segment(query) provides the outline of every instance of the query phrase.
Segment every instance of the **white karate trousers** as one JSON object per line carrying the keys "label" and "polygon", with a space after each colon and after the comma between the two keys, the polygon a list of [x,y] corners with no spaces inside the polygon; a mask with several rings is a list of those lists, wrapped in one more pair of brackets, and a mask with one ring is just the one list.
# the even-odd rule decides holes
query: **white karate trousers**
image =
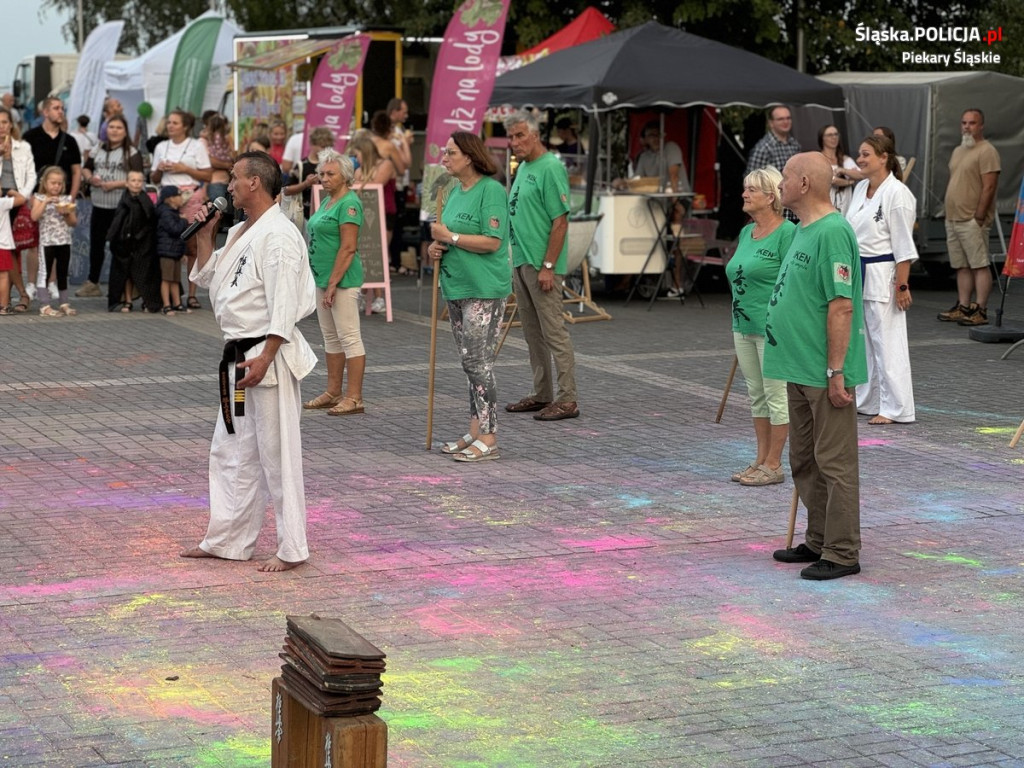
{"label": "white karate trousers", "polygon": [[275,555],[284,562],[306,561],[309,555],[306,537],[306,512],[300,428],[301,404],[300,384],[285,364],[275,361],[277,386],[246,388],[245,416],[233,418],[235,434],[228,434],[219,410],[211,446],[209,464],[210,507],[211,513],[207,536],[199,546],[206,552],[225,559],[246,560],[251,558],[264,520],[268,497],[272,501],[275,513],[278,548]]}
{"label": "white karate trousers", "polygon": [[893,297],[887,302],[863,301],[868,381],[856,387],[857,411],[866,414],[877,414],[901,423],[915,422],[915,410],[906,326],[906,312],[899,309]]}

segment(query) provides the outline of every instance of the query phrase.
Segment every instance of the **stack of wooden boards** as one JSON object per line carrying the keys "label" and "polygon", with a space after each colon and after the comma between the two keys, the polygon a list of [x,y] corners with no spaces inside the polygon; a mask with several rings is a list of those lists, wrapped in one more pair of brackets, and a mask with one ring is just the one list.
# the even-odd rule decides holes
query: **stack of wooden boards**
{"label": "stack of wooden boards", "polygon": [[314,616],[287,616],[287,632],[282,653],[282,675],[273,681],[272,746],[272,766],[294,768],[330,765],[334,768],[383,768],[386,764],[387,727],[374,713],[381,705],[382,677],[385,667],[385,654],[341,621]]}

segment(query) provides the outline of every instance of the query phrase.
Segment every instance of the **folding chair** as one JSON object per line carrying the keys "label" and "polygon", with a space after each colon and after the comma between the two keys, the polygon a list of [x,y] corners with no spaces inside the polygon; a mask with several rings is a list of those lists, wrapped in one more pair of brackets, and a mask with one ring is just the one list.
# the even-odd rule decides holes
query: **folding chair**
{"label": "folding chair", "polygon": [[[696,217],[683,220],[682,225],[684,230],[700,234],[703,246],[699,249],[690,249],[683,255],[686,262],[686,273],[683,288],[687,288],[689,282],[689,290],[695,293],[702,307],[705,306],[697,284],[699,274],[705,265],[724,266],[735,250],[737,243],[721,240],[716,238],[719,222],[713,219]],[[718,255],[712,255],[713,250]]]}

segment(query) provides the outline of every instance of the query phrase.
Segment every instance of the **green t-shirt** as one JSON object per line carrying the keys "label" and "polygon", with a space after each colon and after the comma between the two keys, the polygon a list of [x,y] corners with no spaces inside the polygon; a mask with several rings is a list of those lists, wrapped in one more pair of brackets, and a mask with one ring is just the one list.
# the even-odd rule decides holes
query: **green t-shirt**
{"label": "green t-shirt", "polygon": [[500,239],[501,243],[495,252],[483,254],[473,253],[450,243],[440,263],[440,283],[444,297],[449,300],[468,299],[498,299],[507,297],[511,292],[511,270],[508,251],[509,232],[507,200],[504,187],[492,178],[483,177],[467,191],[457,183],[444,202],[442,220],[451,232],[463,235],[484,235]]}
{"label": "green t-shirt", "polygon": [[[309,234],[309,259],[315,283],[320,289],[326,289],[341,243],[341,226],[345,224],[354,224],[359,228],[363,223],[363,206],[357,194],[352,189],[335,204],[329,206],[329,200],[323,202],[310,218],[307,224],[307,230]],[[363,283],[363,269],[360,257],[357,251],[337,287],[342,288],[351,288],[360,287]]]}
{"label": "green t-shirt", "polygon": [[752,233],[755,225],[751,223],[742,230],[739,236],[737,249],[725,268],[733,296],[732,309],[733,317],[732,330],[739,333],[763,336],[768,303],[777,280],[783,257],[787,252],[795,234],[795,224],[785,219],[771,234],[761,240],[753,240]]}
{"label": "green t-shirt", "polygon": [[[540,270],[547,250],[552,221],[570,212],[568,174],[560,159],[551,152],[546,152],[534,161],[520,163],[510,194],[509,208],[513,267],[529,264]],[[553,270],[556,274],[565,275],[567,268],[567,236]]]}
{"label": "green t-shirt", "polygon": [[844,385],[850,388],[867,380],[863,324],[862,288],[858,244],[852,228],[842,215],[835,211],[807,226],[798,226],[791,245],[783,260],[778,280],[769,302],[765,331],[764,376],[812,387],[827,388],[827,317],[829,302],[839,297],[852,299],[853,313],[850,339],[843,367]]}

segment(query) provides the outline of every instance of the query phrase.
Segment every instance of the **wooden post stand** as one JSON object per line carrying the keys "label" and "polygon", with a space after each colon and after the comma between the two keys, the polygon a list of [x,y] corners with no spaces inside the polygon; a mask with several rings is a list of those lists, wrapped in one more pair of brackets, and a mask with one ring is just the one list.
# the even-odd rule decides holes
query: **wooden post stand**
{"label": "wooden post stand", "polygon": [[385,654],[340,620],[312,614],[308,616],[287,616],[287,632],[282,653],[282,674],[272,683],[272,768],[387,768],[387,726],[375,713],[381,705],[382,675],[385,668]]}
{"label": "wooden post stand", "polygon": [[278,676],[272,682],[272,744],[271,767],[277,768],[387,768],[387,724],[374,713],[348,717],[325,717],[314,713],[290,694],[282,679]]}

